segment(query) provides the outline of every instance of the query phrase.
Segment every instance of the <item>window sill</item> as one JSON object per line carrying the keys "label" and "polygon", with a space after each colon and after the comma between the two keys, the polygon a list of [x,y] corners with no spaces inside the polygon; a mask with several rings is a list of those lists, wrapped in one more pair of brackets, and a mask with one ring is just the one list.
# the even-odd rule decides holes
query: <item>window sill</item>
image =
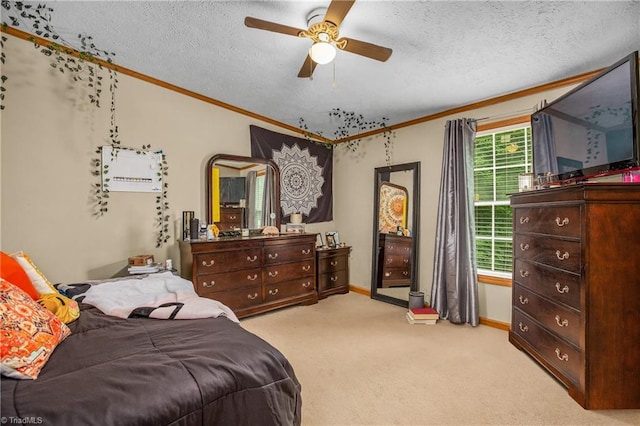
{"label": "window sill", "polygon": [[511,278],[504,278],[486,275],[480,275],[479,273],[478,277],[478,281],[479,283],[495,285],[502,286],[510,287],[512,286],[512,282]]}

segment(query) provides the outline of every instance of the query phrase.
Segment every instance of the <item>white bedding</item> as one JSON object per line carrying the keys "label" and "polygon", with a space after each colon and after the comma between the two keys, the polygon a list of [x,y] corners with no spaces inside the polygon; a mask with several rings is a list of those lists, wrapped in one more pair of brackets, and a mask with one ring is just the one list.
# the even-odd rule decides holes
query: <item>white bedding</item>
{"label": "white bedding", "polygon": [[64,291],[74,300],[92,305],[108,315],[124,318],[135,316],[142,316],[159,319],[192,319],[225,316],[235,322],[239,322],[236,316],[230,308],[220,302],[210,299],[199,297],[195,291],[191,282],[169,272],[152,274],[115,280],[99,281],[94,281],[82,284],[58,285],[59,289]]}

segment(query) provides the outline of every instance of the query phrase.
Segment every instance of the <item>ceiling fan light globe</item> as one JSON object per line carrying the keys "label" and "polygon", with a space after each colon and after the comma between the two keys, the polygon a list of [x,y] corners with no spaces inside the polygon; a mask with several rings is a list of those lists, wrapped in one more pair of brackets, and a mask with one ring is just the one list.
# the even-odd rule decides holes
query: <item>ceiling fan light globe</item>
{"label": "ceiling fan light globe", "polygon": [[336,48],[331,44],[327,42],[317,42],[311,47],[309,51],[309,55],[313,61],[320,65],[329,63],[335,58],[336,54]]}

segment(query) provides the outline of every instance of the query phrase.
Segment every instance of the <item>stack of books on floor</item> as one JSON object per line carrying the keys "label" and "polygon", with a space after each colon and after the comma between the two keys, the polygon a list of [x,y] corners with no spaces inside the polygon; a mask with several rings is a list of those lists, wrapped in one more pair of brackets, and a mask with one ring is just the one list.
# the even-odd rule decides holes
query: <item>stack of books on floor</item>
{"label": "stack of books on floor", "polygon": [[146,274],[155,273],[159,272],[160,268],[158,265],[154,264],[149,264],[151,265],[139,266],[129,266],[128,269],[129,274]]}
{"label": "stack of books on floor", "polygon": [[410,324],[417,324],[434,325],[439,318],[439,314],[434,308],[430,307],[424,307],[422,308],[410,308],[406,314],[406,318]]}

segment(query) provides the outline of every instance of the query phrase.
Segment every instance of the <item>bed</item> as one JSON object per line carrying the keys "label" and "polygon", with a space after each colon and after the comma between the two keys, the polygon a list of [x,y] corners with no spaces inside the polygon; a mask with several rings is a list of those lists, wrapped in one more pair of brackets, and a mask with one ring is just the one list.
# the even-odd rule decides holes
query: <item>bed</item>
{"label": "bed", "polygon": [[72,333],[57,346],[36,380],[23,380],[1,377],[1,414],[8,422],[33,423],[48,425],[218,425],[299,425],[301,421],[301,387],[289,362],[277,349],[226,317],[179,320],[140,318],[125,319],[107,315],[91,305],[80,303],[80,317],[68,325]]}

